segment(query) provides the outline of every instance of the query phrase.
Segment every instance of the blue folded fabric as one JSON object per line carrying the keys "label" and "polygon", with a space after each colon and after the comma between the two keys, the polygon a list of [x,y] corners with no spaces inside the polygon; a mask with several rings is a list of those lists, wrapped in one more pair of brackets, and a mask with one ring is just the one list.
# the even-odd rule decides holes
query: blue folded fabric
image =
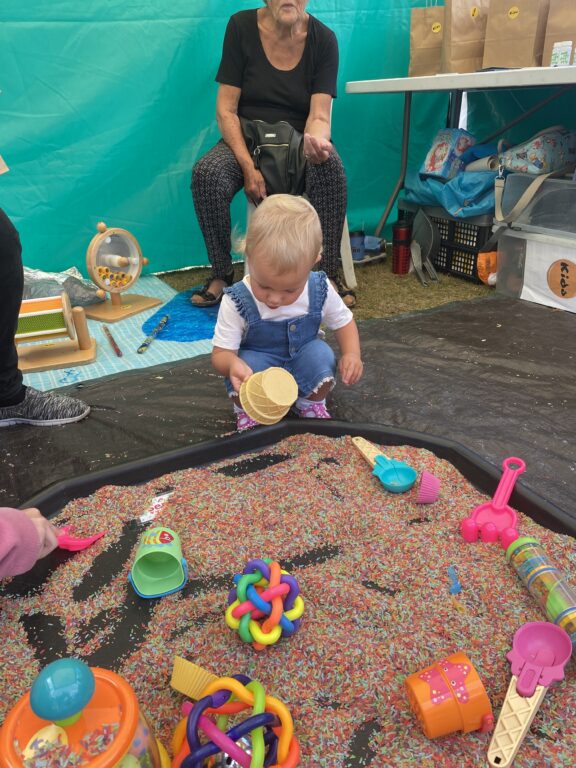
{"label": "blue folded fabric", "polygon": [[495,144],[475,144],[470,147],[462,154],[461,159],[464,167],[465,166],[476,160],[494,155],[498,155],[498,146]]}
{"label": "blue folded fabric", "polygon": [[417,171],[407,171],[404,187],[404,196],[407,201],[424,206],[440,206],[457,219],[487,214],[493,214],[495,209],[494,184],[497,172],[491,171],[463,172],[446,182],[430,177],[422,179]]}

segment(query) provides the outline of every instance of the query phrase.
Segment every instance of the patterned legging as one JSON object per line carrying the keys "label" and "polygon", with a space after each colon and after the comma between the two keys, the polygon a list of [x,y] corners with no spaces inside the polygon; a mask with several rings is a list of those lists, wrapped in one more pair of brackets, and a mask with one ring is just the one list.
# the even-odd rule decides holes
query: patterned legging
{"label": "patterned legging", "polygon": [[[197,161],[193,168],[191,188],[196,214],[205,242],[214,277],[223,279],[231,272],[231,228],[230,205],[232,199],[244,185],[243,173],[232,151],[224,141],[220,140],[213,148]],[[305,194],[318,213],[323,233],[323,255],[319,266],[332,279],[338,278],[341,238],[346,211],[347,197],[346,180],[342,162],[335,149],[327,161],[319,165],[308,163],[306,169]]]}

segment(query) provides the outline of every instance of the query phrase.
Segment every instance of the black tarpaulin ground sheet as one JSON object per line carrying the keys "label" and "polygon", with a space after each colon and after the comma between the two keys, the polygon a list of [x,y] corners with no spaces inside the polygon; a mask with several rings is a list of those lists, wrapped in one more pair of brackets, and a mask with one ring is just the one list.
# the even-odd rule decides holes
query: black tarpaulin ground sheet
{"label": "black tarpaulin ground sheet", "polygon": [[[504,458],[518,455],[528,466],[519,483],[571,516],[576,516],[575,456],[576,396],[574,373],[576,342],[574,315],[526,302],[497,297],[453,304],[420,313],[360,323],[365,375],[358,385],[349,389],[338,384],[328,403],[333,417],[342,421],[390,426],[457,441],[499,469]],[[202,442],[233,431],[233,419],[220,377],[212,370],[208,356],[106,378],[61,390],[82,398],[93,407],[90,416],[81,423],[58,428],[11,427],[0,431],[0,500],[3,505],[20,505],[53,483]]]}
{"label": "black tarpaulin ground sheet", "polygon": [[[509,675],[503,650],[520,623],[542,617],[534,602],[510,568],[503,568],[500,547],[475,546],[474,558],[464,557],[457,524],[480,499],[457,471],[485,493],[496,488],[503,458],[517,455],[528,464],[510,501],[521,513],[521,532],[538,537],[564,570],[573,556],[573,539],[539,528],[537,523],[574,535],[576,528],[574,472],[575,390],[573,385],[574,315],[523,302],[493,297],[397,318],[360,323],[366,377],[353,389],[337,386],[328,404],[336,422],[290,422],[237,435],[223,385],[205,357],[93,381],[67,390],[91,404],[91,415],[82,423],[50,429],[18,427],[1,430],[0,503],[22,505],[30,500],[48,514],[60,512],[83,531],[106,530],[107,537],[79,556],[57,551],[3,589],[7,639],[6,684],[17,699],[28,688],[39,666],[70,654],[121,672],[153,712],[156,730],[167,744],[175,719],[173,695],[167,685],[174,654],[182,654],[222,675],[246,667],[246,651],[221,631],[221,610],[215,611],[245,551],[279,551],[284,565],[298,574],[308,601],[307,629],[278,652],[264,657],[257,676],[286,694],[293,707],[306,759],[344,768],[373,764],[445,764],[457,768],[476,765],[485,753],[486,739],[427,740],[415,726],[401,683],[406,675],[461,647],[471,648],[497,711],[502,702]],[[152,495],[175,493],[168,522],[180,531],[193,575],[183,591],[157,602],[135,598],[126,577],[144,521],[139,515]],[[349,442],[351,433],[398,449],[407,461],[430,468],[440,479],[445,493],[431,511],[419,512],[404,493],[382,504],[382,492]],[[562,696],[555,696],[525,742],[519,761],[528,768],[537,768],[543,758],[557,766],[572,765],[574,686],[569,680]],[[446,600],[445,568],[456,561],[466,590],[461,613]],[[350,644],[349,635],[360,613],[371,627]],[[349,704],[346,696],[365,687],[364,708]],[[368,571],[359,588],[349,576],[360,562]],[[301,686],[317,678],[322,685],[303,696]],[[329,620],[330,629],[322,629],[321,615]]]}

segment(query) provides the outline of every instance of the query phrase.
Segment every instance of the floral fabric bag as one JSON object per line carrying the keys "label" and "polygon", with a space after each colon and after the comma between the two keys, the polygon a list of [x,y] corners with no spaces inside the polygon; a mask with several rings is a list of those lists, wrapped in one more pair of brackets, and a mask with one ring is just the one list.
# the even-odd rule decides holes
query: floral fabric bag
{"label": "floral fabric bag", "polygon": [[[523,213],[547,178],[554,176],[561,176],[573,169],[576,163],[576,131],[567,129],[562,126],[554,126],[538,133],[526,142],[509,148],[500,154],[500,170],[495,182],[495,217],[497,221],[514,222]],[[506,177],[509,172],[534,177],[517,199],[507,205],[503,200],[506,187]]]}
{"label": "floral fabric bag", "polygon": [[509,148],[500,154],[500,165],[503,171],[510,171],[526,173],[537,175],[558,171],[576,162],[576,131],[567,129],[563,126],[555,126],[537,133],[524,143]]}
{"label": "floral fabric bag", "polygon": [[421,177],[434,177],[446,181],[457,175],[463,168],[462,156],[476,141],[475,136],[462,129],[446,128],[438,131],[422,165],[419,172]]}

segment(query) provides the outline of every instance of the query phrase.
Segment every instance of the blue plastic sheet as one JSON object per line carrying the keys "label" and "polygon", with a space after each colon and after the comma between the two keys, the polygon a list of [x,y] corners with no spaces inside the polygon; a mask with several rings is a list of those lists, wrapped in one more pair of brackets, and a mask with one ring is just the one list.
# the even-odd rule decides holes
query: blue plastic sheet
{"label": "blue plastic sheet", "polygon": [[430,177],[422,179],[417,171],[408,171],[406,179],[404,196],[406,200],[420,205],[439,206],[443,208],[456,218],[466,218],[486,214],[493,214],[495,205],[494,190],[494,181],[498,172],[487,171],[473,172],[462,172],[447,182]]}
{"label": "blue plastic sheet", "polygon": [[153,315],[147,319],[142,328],[145,335],[151,334],[165,315],[169,315],[169,321],[159,334],[157,338],[168,341],[185,342],[191,342],[203,339],[211,339],[214,332],[219,306],[200,308],[194,307],[190,301],[193,289],[179,293]]}

